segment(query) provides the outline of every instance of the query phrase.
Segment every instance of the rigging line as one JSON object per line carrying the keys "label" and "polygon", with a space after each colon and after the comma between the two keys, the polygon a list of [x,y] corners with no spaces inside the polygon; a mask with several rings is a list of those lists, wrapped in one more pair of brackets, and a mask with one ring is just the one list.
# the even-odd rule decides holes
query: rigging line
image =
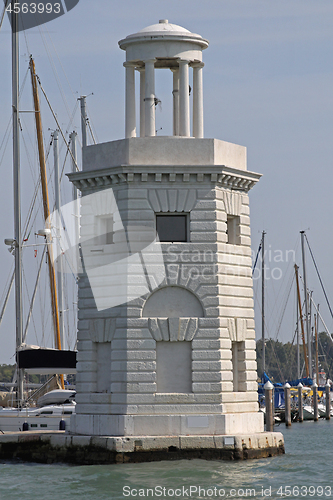
{"label": "rigging line", "polygon": [[[49,142],[47,151],[46,152],[46,159],[47,161],[51,150],[51,149],[53,142],[53,136],[51,132],[51,138]],[[51,173],[52,175],[54,168],[54,166],[53,169]]]}
{"label": "rigging line", "polygon": [[332,339],[332,335],[329,331],[323,319],[321,314],[318,309],[311,295],[310,298],[310,299],[313,305],[316,310],[316,311],[319,316],[326,331],[331,339]]}
{"label": "rigging line", "polygon": [[[10,116],[6,130],[5,134],[0,146],[0,150],[1,150],[5,141],[6,134],[10,131],[12,121],[12,117]],[[29,70],[28,68],[23,79],[19,93],[19,96],[21,99],[25,84],[28,76]]]}
{"label": "rigging line", "polygon": [[[66,128],[66,132],[70,129],[75,118],[75,115],[77,111],[78,106],[78,102],[76,100],[76,103],[73,112],[71,116],[68,124]],[[60,153],[62,152],[63,146],[64,144],[62,143],[61,142],[60,149]],[[68,142],[67,144],[67,140],[65,144],[67,145],[71,144],[70,143],[70,138]]]}
{"label": "rigging line", "polygon": [[321,354],[317,353],[319,354],[319,357],[324,357],[324,364],[325,362],[327,367],[328,366],[327,357],[323,348],[323,346],[320,338],[319,331],[318,333],[318,337],[319,349],[317,349],[321,351]]}
{"label": "rigging line", "polygon": [[10,282],[8,288],[6,296],[4,302],[1,312],[0,317],[0,325],[1,325],[4,315],[9,298],[12,288],[14,281],[15,275],[15,271],[13,271]]}
{"label": "rigging line", "polygon": [[[26,275],[23,266],[22,269],[22,278],[25,286],[27,299],[29,302],[30,297],[29,296],[29,291],[27,283]],[[23,316],[23,309],[21,313]],[[23,304],[23,308],[24,310],[24,306]],[[22,342],[23,344],[23,341]]]}
{"label": "rigging line", "polygon": [[274,329],[276,328],[277,334],[276,332],[275,338],[277,339],[278,334],[288,301],[290,294],[290,288],[292,284],[294,278],[294,274],[293,269],[289,269],[289,265],[285,273],[283,281],[283,287],[284,291],[282,294],[282,285],[280,288],[277,296],[274,302],[276,311],[275,317],[271,319],[274,323]]}
{"label": "rigging line", "polygon": [[[269,308],[270,312],[270,319],[274,325],[274,329],[278,327],[279,321],[279,317],[278,315],[280,310],[284,307],[285,299],[288,294],[287,289],[288,291],[289,281],[287,280],[293,279],[293,262],[294,261],[290,260],[283,274],[284,274],[283,278],[279,287],[277,291],[274,285],[276,284],[274,279],[272,283],[273,297],[273,302],[274,306]],[[271,299],[269,296],[268,298],[270,301]]]}
{"label": "rigging line", "polygon": [[69,123],[67,127],[67,131],[68,130],[70,129],[75,117],[75,115],[79,106],[78,101],[76,101],[72,114],[70,117],[70,119]]}
{"label": "rigging line", "polygon": [[6,143],[3,152],[3,154],[0,161],[0,164],[1,166],[8,146],[9,141],[11,137],[11,127],[12,119],[10,119],[9,124],[9,126],[8,126],[4,136],[3,141],[0,148],[0,150],[2,146],[5,140],[6,140]]}
{"label": "rigging line", "polygon": [[[96,144],[95,135],[99,143],[98,136],[96,130],[96,129],[93,124],[94,123],[90,123],[91,121],[89,118],[90,115],[91,117],[90,111],[88,105],[89,104],[86,104],[87,112],[88,117],[87,122],[94,144]],[[94,130],[94,134],[93,132]]]}
{"label": "rigging line", "polygon": [[[0,146],[0,152],[3,147],[4,143],[5,143],[7,134],[10,134],[11,125],[12,121],[12,117],[10,117],[10,118],[7,125],[6,130],[1,143]],[[7,141],[8,143],[8,138]]]}
{"label": "rigging line", "polygon": [[[3,306],[0,315],[0,326],[4,315],[10,294],[14,279],[15,275],[13,271],[12,274],[11,278],[9,282],[7,280],[8,286],[8,288]],[[29,214],[28,215],[27,221],[26,221],[22,239],[24,241],[26,238],[27,233],[29,225],[33,211],[34,207],[34,201],[33,199],[32,206],[32,207]],[[34,198],[36,199],[37,196],[35,192]],[[36,214],[34,221],[32,222],[34,222],[37,216]],[[37,188],[38,190],[38,185]]]}
{"label": "rigging line", "polygon": [[6,291],[6,287],[7,289],[12,278],[13,270],[14,272],[14,263],[11,267],[11,268],[7,277],[7,278],[2,295],[0,301],[1,302],[3,301],[5,296],[7,292]]}
{"label": "rigging line", "polygon": [[[258,292],[257,287],[254,286],[253,288],[254,298],[255,303],[257,306],[259,310],[260,314],[260,318],[262,318],[262,306],[261,302],[258,297]],[[267,317],[265,316],[264,320],[265,330],[269,335],[269,333],[271,329],[269,325],[269,321]],[[265,334],[266,340],[270,340],[267,337]]]}
{"label": "rigging line", "polygon": [[[289,349],[287,349],[287,352],[286,357],[288,362],[289,368],[289,372],[290,376],[289,380],[293,380],[293,378],[297,379],[297,375],[296,377],[293,377],[293,373],[292,372],[294,364],[292,358],[292,356],[293,352],[292,352],[294,345],[295,340],[297,332],[297,329],[295,329],[293,336],[292,341],[290,344]],[[298,344],[295,344],[295,348],[297,345]],[[296,355],[297,357],[297,352]]]}
{"label": "rigging line", "polygon": [[[27,218],[24,225],[24,236],[22,239],[22,244],[29,238],[32,231],[33,231],[34,225],[41,209],[42,207],[42,201],[38,198],[40,197],[40,193],[35,189],[34,193],[34,197],[31,201],[31,204],[29,208],[30,211],[28,213]],[[40,181],[39,183],[37,179],[36,187],[40,187]]]}
{"label": "rigging line", "polygon": [[87,122],[88,126],[91,136],[92,139],[95,145],[97,144],[95,139],[91,125],[89,119],[87,119]]}
{"label": "rigging line", "polygon": [[[29,210],[27,220],[25,224],[24,235],[25,239],[28,231],[29,226],[30,228],[30,232],[36,220],[38,214],[37,210],[33,219],[33,215],[37,200],[39,192],[41,182],[39,177],[39,179],[37,182],[33,196]],[[40,204],[41,206],[41,201]],[[31,226],[30,224],[31,221]]]}
{"label": "rigging line", "polygon": [[44,33],[40,26],[39,25],[39,30],[43,43],[44,47],[50,63],[52,70],[63,100],[68,116],[70,116],[70,113],[69,108],[65,94],[60,81],[58,73],[52,58],[49,51]]}
{"label": "rigging line", "polygon": [[[262,309],[261,304],[259,300],[257,291],[254,288],[254,299],[256,304],[258,308],[260,313],[260,317],[262,317]],[[265,331],[268,332],[270,331],[269,322],[268,324],[267,319],[266,316],[264,320],[265,322]]]}
{"label": "rigging line", "polygon": [[[273,294],[274,300],[274,307],[269,307],[270,316],[270,320],[274,323],[274,329],[278,321],[278,316],[273,316],[274,312],[278,312],[282,307],[284,299],[285,291],[283,294],[283,290],[287,290],[288,284],[286,280],[289,275],[289,273],[293,273],[293,269],[289,269],[293,266],[295,260],[295,256],[299,245],[299,238],[297,237],[294,245],[292,250],[287,250],[285,253],[285,258],[287,265],[285,270],[283,279],[278,281],[282,282],[281,283],[277,291],[274,285],[275,285],[275,280],[273,280],[272,285]],[[289,259],[289,255],[290,251],[293,255],[293,257]],[[270,295],[268,295],[268,302],[270,299]],[[276,262],[275,258],[272,259]]]}
{"label": "rigging line", "polygon": [[[281,326],[285,312],[289,298],[292,288],[294,276],[292,276],[291,283],[285,304],[284,309],[283,309],[280,321],[276,335],[274,341],[276,342],[278,337]],[[267,365],[269,366],[272,356],[269,356],[271,357],[267,359]],[[280,367],[279,368],[280,372],[282,376],[282,373]],[[274,348],[273,351],[276,358],[276,354],[274,350]]]}
{"label": "rigging line", "polygon": [[262,248],[262,243],[260,242],[256,256],[252,271],[252,276],[253,276],[257,263],[259,256],[260,253]]}
{"label": "rigging line", "polygon": [[28,330],[28,329],[33,310],[35,300],[38,286],[41,274],[43,262],[47,246],[45,244],[42,254],[37,274],[36,281],[32,297],[30,303],[29,313],[27,318],[23,336],[23,342],[24,344],[27,336]]}
{"label": "rigging line", "polygon": [[272,358],[272,354],[274,354],[277,364],[278,369],[280,373],[281,379],[282,380],[286,379],[285,378],[281,368],[280,361],[276,353],[274,345],[274,341],[275,340],[271,339],[271,351],[270,361]]}
{"label": "rigging line", "polygon": [[63,72],[69,87],[72,93],[76,100],[76,96],[71,86],[68,78],[61,61],[53,41],[51,37],[50,33],[45,25],[44,24],[44,29],[48,36],[50,40],[56,55],[59,63]]}
{"label": "rigging line", "polygon": [[286,299],[282,313],[278,327],[276,335],[276,340],[278,337],[279,333],[283,319],[286,309],[290,295],[295,277],[294,278],[294,274],[292,274],[291,282],[290,284],[289,291],[287,295]]}
{"label": "rigging line", "polygon": [[[295,361],[292,359],[293,349],[294,344],[297,332],[297,325],[293,334],[292,341],[290,344],[289,349],[286,346],[286,361],[288,362],[289,372],[289,377],[287,380],[297,379],[297,376],[293,377],[293,372],[292,374],[293,366],[296,364],[292,362]],[[285,345],[288,346],[289,342]],[[297,344],[295,344],[296,348]],[[297,357],[297,352],[296,355]]]}
{"label": "rigging line", "polygon": [[311,248],[306,234],[305,232],[305,238],[307,242],[308,247],[313,261],[318,277],[324,294],[326,301],[332,317],[333,319],[333,314],[331,306],[329,302],[328,297],[325,290],[322,279],[320,274]]}
{"label": "rigging line", "polygon": [[[0,166],[2,165],[4,158],[8,145],[11,135],[10,133],[11,131],[12,117],[10,117],[8,123],[5,134],[4,133],[3,139],[0,146],[0,152],[4,145],[4,147],[3,153],[0,162]],[[20,97],[21,97],[28,74],[28,71],[27,71],[20,89]],[[4,144],[4,142],[5,143],[5,147]]]}
{"label": "rigging line", "polygon": [[67,149],[63,165],[61,172],[60,178],[60,182],[61,182],[63,177],[66,164],[68,153],[69,149],[67,147]]}
{"label": "rigging line", "polygon": [[75,165],[77,171],[79,171],[79,169],[75,158],[71,150],[70,150],[67,142],[63,132],[61,128],[55,113],[48,98],[44,89],[41,84],[41,82],[37,74],[36,77],[41,90],[45,98],[53,116],[61,135],[64,141],[67,146],[67,150],[68,150]]}
{"label": "rigging line", "polygon": [[[10,280],[8,284],[8,288],[4,302],[0,315],[0,326],[6,309],[11,290],[14,280],[15,273],[13,270]],[[22,239],[23,241],[26,237],[29,225],[29,221],[31,217],[34,206],[33,205],[30,211],[30,216],[28,213],[28,218],[26,224],[25,222],[25,227],[23,231],[23,235]]]}
{"label": "rigging line", "polygon": [[1,16],[0,25],[0,30],[1,30],[5,15],[7,6],[9,1],[10,0],[5,0],[4,8]]}
{"label": "rigging line", "polygon": [[26,35],[26,30],[24,29],[23,31],[26,45],[29,56],[31,53],[28,42],[27,33]]}
{"label": "rigging line", "polygon": [[[54,165],[50,167],[49,162],[48,164],[48,174],[49,181],[51,184],[51,186],[53,186],[54,170]],[[50,139],[48,143],[48,148],[46,154],[46,159],[47,161],[50,154],[53,143],[53,134],[51,131],[50,138]],[[54,211],[55,209],[55,205],[54,203],[53,210]]]}
{"label": "rigging line", "polygon": [[30,169],[32,179],[35,184],[37,180],[36,177],[36,173],[33,168],[33,163],[31,159],[29,149],[26,142],[25,136],[22,133],[21,136],[24,145],[27,161],[28,164]]}
{"label": "rigging line", "polygon": [[23,80],[21,86],[20,93],[19,95],[21,99],[22,95],[26,82],[29,72],[29,67],[26,72]]}

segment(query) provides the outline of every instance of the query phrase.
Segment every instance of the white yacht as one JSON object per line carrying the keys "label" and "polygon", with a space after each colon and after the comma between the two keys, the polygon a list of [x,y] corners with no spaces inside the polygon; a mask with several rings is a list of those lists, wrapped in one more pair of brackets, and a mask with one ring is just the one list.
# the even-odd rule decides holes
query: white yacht
{"label": "white yacht", "polygon": [[75,390],[67,390],[57,389],[47,393],[39,399],[37,407],[17,408],[4,408],[0,407],[0,433],[36,430],[40,431],[69,430],[71,414],[75,413]]}

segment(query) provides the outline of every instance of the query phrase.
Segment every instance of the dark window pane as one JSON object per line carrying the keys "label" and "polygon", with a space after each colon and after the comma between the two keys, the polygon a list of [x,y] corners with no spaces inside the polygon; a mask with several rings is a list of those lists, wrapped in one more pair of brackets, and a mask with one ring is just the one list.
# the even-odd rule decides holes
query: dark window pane
{"label": "dark window pane", "polygon": [[160,242],[187,242],[187,215],[156,215],[156,228],[159,238]]}

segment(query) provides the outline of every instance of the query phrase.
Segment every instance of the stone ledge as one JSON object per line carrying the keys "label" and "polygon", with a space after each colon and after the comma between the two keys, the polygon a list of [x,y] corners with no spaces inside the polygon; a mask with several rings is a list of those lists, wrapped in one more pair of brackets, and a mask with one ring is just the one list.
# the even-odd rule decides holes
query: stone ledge
{"label": "stone ledge", "polygon": [[23,460],[28,462],[47,463],[54,463],[59,462],[77,464],[97,464],[149,462],[153,461],[187,459],[199,458],[209,460],[242,460],[246,459],[270,457],[285,453],[283,435],[278,432],[266,432],[248,435],[182,436],[167,436],[155,437],[139,436],[123,437],[101,436],[72,436],[59,431],[51,433],[30,431],[23,433],[10,433],[0,436],[0,460]]}

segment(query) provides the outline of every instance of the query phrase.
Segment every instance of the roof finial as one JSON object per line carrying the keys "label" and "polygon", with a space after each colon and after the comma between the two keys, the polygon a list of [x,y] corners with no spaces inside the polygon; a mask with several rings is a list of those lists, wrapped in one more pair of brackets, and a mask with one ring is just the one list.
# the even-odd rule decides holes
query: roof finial
{"label": "roof finial", "polygon": [[163,24],[167,24],[168,23],[168,19],[162,19],[158,21],[160,22],[158,23]]}

